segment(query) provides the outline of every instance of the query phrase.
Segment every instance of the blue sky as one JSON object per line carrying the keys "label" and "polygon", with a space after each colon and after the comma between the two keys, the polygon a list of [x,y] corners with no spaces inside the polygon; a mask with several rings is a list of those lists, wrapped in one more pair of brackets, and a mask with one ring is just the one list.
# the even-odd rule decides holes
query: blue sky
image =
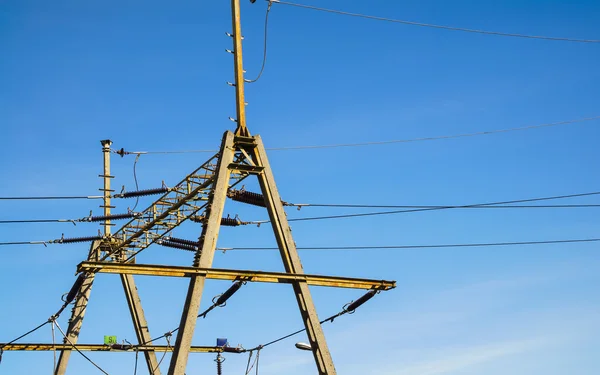
{"label": "blue sky", "polygon": [[[231,46],[229,1],[182,1],[172,4],[154,1],[0,1],[0,125],[3,131],[1,195],[98,195],[102,157],[98,140],[112,138],[115,149],[158,151],[218,148],[223,131],[233,129],[234,91],[225,83],[232,80]],[[599,44],[568,43],[460,33],[346,17],[274,4],[270,18],[268,62],[262,79],[246,88],[249,131],[262,136],[267,147],[365,142],[440,136],[541,124],[600,115]],[[352,314],[323,327],[339,374],[376,373],[395,375],[596,374],[600,327],[600,264],[595,243],[499,248],[300,252],[306,272],[398,280],[398,288],[378,296]],[[270,160],[283,200],[297,203],[464,204],[596,191],[600,185],[598,174],[600,120],[582,123],[469,138],[363,147],[269,152]],[[568,239],[598,237],[597,209],[541,210],[458,210],[292,223],[297,246],[398,245]],[[307,4],[413,21],[524,34],[600,39],[600,3],[592,1],[366,1],[302,0]],[[85,259],[87,244],[0,247],[0,279],[4,284],[0,314],[0,341],[8,341],[47,319],[61,305],[60,296],[72,286],[76,264]],[[218,336],[250,348],[302,327],[290,286],[248,284],[227,305],[198,322],[194,345],[212,345]],[[80,341],[99,344],[109,334],[133,341],[134,335],[118,277],[98,275]],[[178,326],[187,280],[139,277],[137,281],[153,337]],[[141,155],[137,170],[141,189],[173,185],[210,157],[210,153]],[[97,201],[2,202],[0,219],[77,218],[101,213]],[[311,353],[298,351],[292,344],[306,339],[300,335],[261,352],[260,374],[306,374],[315,372]],[[25,241],[96,235],[96,224],[1,225],[0,241]],[[265,2],[242,2],[245,68],[253,79],[261,65]],[[282,271],[277,252],[218,252],[214,267]],[[52,353],[6,352],[0,365],[2,375],[51,372]],[[268,227],[223,228],[218,242],[220,247],[276,245]],[[319,315],[325,318],[361,295],[361,291],[312,288]],[[142,254],[137,262],[191,265],[191,254],[154,246]],[[133,373],[133,354],[89,354],[112,375]],[[113,157],[114,184],[133,191],[132,157]],[[228,202],[224,212],[250,221],[268,218],[263,209]],[[287,210],[290,218],[348,213],[361,210],[308,208]],[[213,355],[191,356],[188,373],[214,372]],[[227,355],[225,371],[242,373],[248,357]],[[70,373],[95,373],[92,366],[73,353]],[[230,284],[216,281],[207,284],[203,306]],[[175,236],[193,239],[199,234],[198,224],[186,223],[175,231]],[[26,339],[31,342],[51,342],[49,326]],[[599,203],[590,196],[556,203]],[[134,206],[132,201],[117,201],[117,213]],[[67,327],[68,312],[58,322]],[[152,198],[139,200],[144,209]]]}

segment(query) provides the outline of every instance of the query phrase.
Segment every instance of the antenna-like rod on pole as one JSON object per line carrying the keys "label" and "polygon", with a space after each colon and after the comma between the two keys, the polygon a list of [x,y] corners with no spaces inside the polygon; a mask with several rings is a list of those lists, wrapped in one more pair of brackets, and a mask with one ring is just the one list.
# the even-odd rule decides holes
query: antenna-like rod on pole
{"label": "antenna-like rod on pole", "polygon": [[[112,144],[112,140],[103,140],[99,142],[101,142],[103,155],[103,174],[99,176],[102,177],[104,182],[102,192],[103,190],[103,203],[102,207],[104,216],[109,217],[111,213],[111,183],[110,179],[114,177],[110,173],[110,163],[111,151],[110,147]],[[111,223],[109,218],[104,221],[104,236],[108,237],[111,233]]]}
{"label": "antenna-like rod on pole", "polygon": [[249,137],[250,134],[246,126],[245,102],[244,85],[245,81],[244,77],[242,47],[242,39],[240,15],[240,4],[239,0],[231,0],[232,16],[232,27],[233,31],[231,35],[233,39],[234,70],[235,78],[236,100],[237,127],[235,133],[236,136],[242,136]]}

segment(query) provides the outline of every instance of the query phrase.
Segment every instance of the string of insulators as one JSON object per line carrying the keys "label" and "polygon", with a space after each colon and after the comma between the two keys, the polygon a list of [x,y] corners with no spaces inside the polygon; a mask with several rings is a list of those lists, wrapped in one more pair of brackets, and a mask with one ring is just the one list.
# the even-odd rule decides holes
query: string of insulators
{"label": "string of insulators", "polygon": [[62,299],[64,303],[61,307],[55,314],[51,316],[52,321],[53,320],[57,319],[70,303],[72,303],[82,286],[86,278],[86,274],[80,273],[69,292],[63,295]]}
{"label": "string of insulators", "polygon": [[244,283],[241,281],[237,281],[221,295],[218,298],[215,303],[216,306],[222,305],[235,293],[239,290]]}
{"label": "string of insulators", "polygon": [[57,243],[61,244],[66,243],[89,242],[99,240],[100,240],[104,237],[101,236],[91,236],[87,237],[83,237],[65,238],[63,237],[59,239],[55,240],[49,241],[49,243]]}
{"label": "string of insulators", "polygon": [[238,226],[244,223],[237,218],[237,217],[235,218],[225,217],[221,219],[221,225],[226,226]]}
{"label": "string of insulators", "polygon": [[243,190],[232,189],[227,192],[227,196],[232,200],[253,205],[262,207],[266,207],[265,200],[264,196],[260,194]]}
{"label": "string of insulators", "polygon": [[98,222],[108,220],[115,221],[113,220],[118,220],[129,219],[140,216],[142,214],[138,213],[135,213],[131,212],[133,213],[115,214],[99,216],[91,216],[80,219],[77,221],[86,222]]}
{"label": "string of insulators", "polygon": [[215,361],[217,365],[217,375],[222,375],[222,363],[224,362],[224,358],[222,357],[220,353],[218,353],[216,358]]}
{"label": "string of insulators", "polygon": [[84,273],[80,273],[69,292],[67,294],[65,298],[65,304],[69,304],[73,301],[85,280],[86,276]]}
{"label": "string of insulators", "polygon": [[[236,216],[235,218],[227,217],[223,217],[220,224],[223,226],[234,226],[245,225],[249,224],[248,222],[244,222],[242,221]],[[190,220],[197,223],[204,223],[206,218],[204,217],[206,216],[191,216]]]}
{"label": "string of insulators", "polygon": [[163,246],[168,247],[184,250],[189,251],[196,252],[199,248],[196,246],[167,241],[163,240],[160,241],[157,241],[157,243]]}
{"label": "string of insulators", "polygon": [[144,196],[162,194],[166,193],[170,191],[170,189],[166,187],[161,187],[163,188],[149,189],[141,190],[121,193],[113,195],[113,198],[128,198]]}
{"label": "string of insulators", "polygon": [[369,290],[369,291],[358,299],[352,302],[344,308],[344,311],[350,313],[354,312],[358,307],[365,303],[372,298],[377,294],[377,290]]}
{"label": "string of insulators", "polygon": [[193,246],[197,247],[199,245],[199,241],[195,241],[184,239],[173,237],[167,236],[162,239],[165,241],[172,242],[182,244]]}
{"label": "string of insulators", "polygon": [[213,298],[213,304],[206,310],[202,313],[197,316],[199,318],[205,318],[208,313],[217,307],[224,307],[228,299],[242,287],[246,283],[243,281],[235,281],[224,293]]}

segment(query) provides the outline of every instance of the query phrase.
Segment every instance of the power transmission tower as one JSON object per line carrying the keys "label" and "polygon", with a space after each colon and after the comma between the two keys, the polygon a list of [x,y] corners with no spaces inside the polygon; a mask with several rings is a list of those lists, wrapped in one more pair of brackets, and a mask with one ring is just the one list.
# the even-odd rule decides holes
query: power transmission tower
{"label": "power transmission tower", "polygon": [[[153,193],[160,191],[165,193],[150,206],[115,232],[111,234],[110,212],[112,191],[110,187],[110,141],[102,141],[104,156],[104,199],[103,206],[105,217],[103,239],[92,243],[87,261],[79,264],[77,270],[82,278],[69,324],[67,336],[69,344],[55,346],[61,353],[55,375],[65,374],[71,349],[112,351],[111,347],[77,343],[95,274],[100,272],[119,274],[125,291],[138,341],[136,350],[143,351],[150,374],[159,374],[155,351],[172,349],[152,344],[133,275],[189,277],[190,282],[167,375],[185,375],[189,352],[222,352],[223,347],[195,347],[191,345],[206,279],[214,279],[238,281],[287,283],[292,285],[302,319],[304,323],[319,375],[335,375],[336,372],[310,292],[309,285],[377,290],[388,290],[395,287],[395,281],[376,280],[314,275],[305,275],[261,137],[250,133],[246,124],[244,89],[244,78],[239,0],[231,0],[233,33],[229,34],[233,41],[233,48],[236,98],[237,126],[235,132],[226,131],[223,136],[219,152],[173,187],[168,189],[154,189]],[[220,228],[223,222],[224,205],[227,197],[266,208],[284,266],[285,272],[248,271],[212,268]],[[138,264],[135,259],[138,254],[153,244],[162,242],[196,251],[192,267]],[[166,235],[189,218],[202,223],[202,230],[198,241],[176,241]],[[233,188],[249,176],[255,176],[258,180],[262,194],[236,194]],[[52,350],[53,346],[48,344],[5,345],[4,350]]]}

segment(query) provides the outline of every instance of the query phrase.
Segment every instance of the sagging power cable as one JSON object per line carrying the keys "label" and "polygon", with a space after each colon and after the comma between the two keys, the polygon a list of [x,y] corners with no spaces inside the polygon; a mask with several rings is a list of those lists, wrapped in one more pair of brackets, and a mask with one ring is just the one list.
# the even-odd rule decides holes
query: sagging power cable
{"label": "sagging power cable", "polygon": [[87,275],[82,273],[78,277],[69,291],[70,292],[65,293],[62,298],[63,304],[56,313],[50,316],[46,321],[34,328],[12,340],[4,345],[0,346],[0,363],[2,359],[3,348],[14,343],[23,338],[38,330],[47,324],[56,324],[56,320],[60,317],[61,313],[65,310],[67,306],[73,302],[79,291],[84,282]]}
{"label": "sagging power cable", "polygon": [[258,81],[261,77],[264,71],[266,63],[267,58],[268,36],[268,24],[269,16],[272,4],[272,1],[268,1],[268,3],[265,17],[264,28],[264,34],[263,55],[262,64],[259,73],[255,79],[245,79],[244,81],[247,83],[253,83]]}
{"label": "sagging power cable", "polygon": [[[590,117],[543,124],[492,130],[442,136],[426,137],[407,139],[400,139],[384,141],[379,141],[355,143],[317,145],[310,145],[266,148],[269,151],[282,151],[295,150],[318,149],[340,148],[370,146],[404,143],[406,143],[452,139],[488,135],[536,129],[579,123],[583,122],[599,120],[600,116]],[[196,153],[211,153],[218,152],[218,150],[211,149],[209,150],[182,150],[160,151],[147,151],[125,152],[125,154],[173,154]]]}
{"label": "sagging power cable", "polygon": [[474,29],[433,24],[396,19],[349,12],[312,6],[290,2],[277,0],[266,0],[274,3],[313,10],[336,14],[394,23],[431,28],[447,30],[498,36],[534,39],[539,39],[553,41],[558,41],[584,43],[600,43],[600,40],[588,39],[582,39],[562,37],[554,37],[546,36],[511,33]]}
{"label": "sagging power cable", "polygon": [[[198,315],[197,314],[197,318],[205,318],[208,313],[217,307],[224,307],[226,303],[242,286],[247,283],[243,281],[236,281],[222,294],[218,295],[213,298],[213,304],[207,309],[203,312]],[[135,347],[137,347],[145,345],[149,343],[154,342],[163,338],[171,337],[173,333],[176,333],[179,329],[179,327],[167,332],[162,335],[140,344]],[[231,352],[241,352],[236,348],[229,348]]]}
{"label": "sagging power cable", "polygon": [[[600,191],[583,193],[556,196],[532,198],[482,203],[454,206],[436,206],[425,208],[419,208],[404,210],[385,211],[362,213],[338,215],[319,216],[315,217],[297,218],[288,219],[288,221],[305,221],[322,220],[358,217],[374,216],[407,213],[442,210],[453,209],[457,209],[478,208],[482,207],[508,205],[502,207],[514,207],[512,206],[507,206],[511,204],[540,201],[562,199],[587,196],[600,195]],[[299,208],[307,205],[295,205]],[[286,204],[290,206],[294,206],[294,204]]]}
{"label": "sagging power cable", "polygon": [[[418,245],[400,245],[366,246],[327,246],[305,247],[298,247],[297,250],[375,250],[379,249],[383,250],[400,249],[416,249],[439,248],[481,247],[519,246],[530,245],[558,244],[575,243],[582,243],[599,242],[600,238],[587,238],[585,239],[546,240],[538,241],[499,242],[477,243],[436,244]],[[232,247],[230,248],[216,248],[222,252],[241,250],[278,250],[278,247]]]}
{"label": "sagging power cable", "polygon": [[110,375],[108,372],[103,369],[90,358],[77,348],[77,347],[68,337],[56,321],[53,321],[53,323],[57,328],[60,332],[64,338],[65,342],[66,342],[84,358],[99,370],[106,375]]}

